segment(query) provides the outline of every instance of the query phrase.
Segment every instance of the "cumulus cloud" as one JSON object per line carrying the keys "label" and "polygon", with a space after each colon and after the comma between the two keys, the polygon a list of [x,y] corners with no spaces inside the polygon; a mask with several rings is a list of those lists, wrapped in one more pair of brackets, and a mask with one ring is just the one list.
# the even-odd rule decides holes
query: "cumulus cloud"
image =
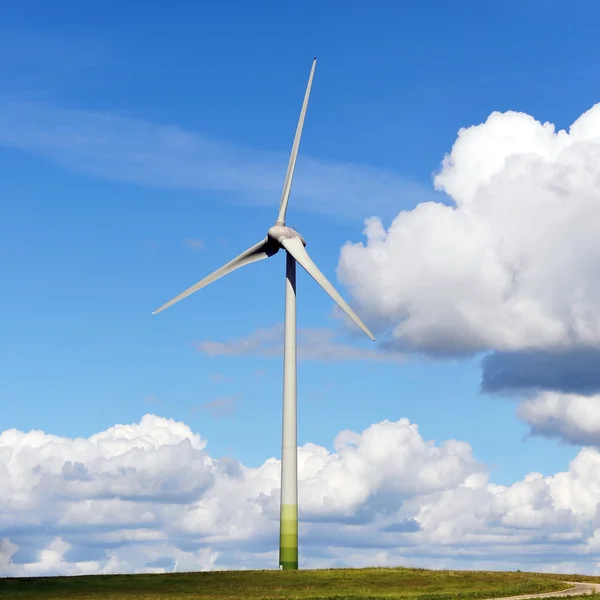
{"label": "cumulus cloud", "polygon": [[[211,459],[205,441],[185,424],[147,414],[139,423],[115,426],[88,438],[64,438],[41,432],[3,431],[0,438],[0,575],[17,575],[128,572],[159,572],[175,570],[276,567],[277,553],[280,463],[274,457],[251,469],[231,458]],[[382,565],[402,564],[441,567],[530,568],[550,570],[566,564],[578,571],[596,573],[600,522],[598,518],[600,453],[591,447],[583,449],[565,472],[545,477],[535,472],[507,487],[490,483],[486,466],[475,459],[469,444],[452,439],[439,444],[422,438],[416,425],[402,419],[373,424],[362,432],[342,431],[334,441],[332,451],[309,442],[298,449],[301,558],[303,567]]]}
{"label": "cumulus cloud", "polygon": [[590,446],[600,446],[600,395],[584,396],[551,392],[543,392],[521,403],[517,411],[519,418],[529,425],[532,434],[555,438],[570,444]]}
{"label": "cumulus cloud", "polygon": [[600,346],[600,201],[600,103],[579,117],[566,132],[521,112],[493,113],[483,124],[463,129],[434,179],[435,187],[447,193],[455,204],[450,206],[428,201],[398,215],[387,230],[376,217],[366,220],[366,243],[349,243],[342,247],[337,276],[347,286],[363,311],[380,330],[387,326],[393,330],[392,346],[435,354],[459,354],[493,350],[509,352],[545,349],[591,348]]}

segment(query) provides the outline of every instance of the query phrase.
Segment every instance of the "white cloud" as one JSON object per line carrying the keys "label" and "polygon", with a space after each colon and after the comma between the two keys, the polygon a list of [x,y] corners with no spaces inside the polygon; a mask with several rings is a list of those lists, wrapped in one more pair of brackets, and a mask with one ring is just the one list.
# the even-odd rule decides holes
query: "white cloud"
{"label": "white cloud", "polygon": [[238,397],[234,395],[232,396],[225,396],[217,398],[202,405],[202,408],[208,411],[215,417],[224,417],[233,415],[236,412]]}
{"label": "white cloud", "polygon": [[231,381],[231,377],[222,373],[210,373],[209,376],[210,381],[216,383],[224,382],[228,382]]}
{"label": "white cloud", "polygon": [[183,243],[184,243],[184,246],[190,249],[195,250],[202,250],[204,247],[204,243],[202,240],[194,238],[186,238]]}
{"label": "white cloud", "polygon": [[520,419],[529,425],[533,434],[557,438],[567,443],[579,445],[600,446],[600,395],[585,396],[552,392],[543,392],[523,402],[519,405],[517,413]]}
{"label": "white cloud", "polygon": [[448,193],[456,203],[453,207],[431,202],[421,203],[413,210],[401,212],[386,231],[377,217],[366,220],[366,242],[343,246],[337,272],[363,310],[379,327],[393,327],[394,345],[435,353],[474,352],[491,349],[512,351],[534,348],[563,348],[600,345],[600,183],[600,103],[581,116],[568,131],[555,132],[553,124],[539,122],[527,114],[512,112],[491,114],[485,123],[462,130],[435,179],[436,187]]}
{"label": "white cloud", "polygon": [[[402,362],[405,358],[398,353],[384,352],[342,342],[336,339],[337,335],[335,331],[327,328],[302,328],[297,331],[298,341],[298,359],[303,360],[313,360],[327,362],[359,360],[364,361],[389,362]],[[239,338],[224,342],[209,340],[198,341],[195,345],[198,350],[210,356],[244,356],[249,355],[270,357],[275,356],[283,356],[283,324],[277,324],[268,328],[260,329],[245,337]]]}
{"label": "white cloud", "polygon": [[[4,431],[0,436],[0,574],[142,572],[276,566],[280,464],[274,457],[257,468],[248,468],[232,459],[215,460],[207,454],[205,442],[185,424],[147,414],[138,424],[116,426],[87,439],[68,439],[40,432]],[[487,468],[476,460],[468,443],[452,440],[439,444],[421,438],[417,426],[402,419],[373,424],[362,432],[342,431],[335,440],[333,452],[309,442],[299,450],[302,566],[409,564],[415,566],[505,568],[556,570],[569,563],[571,571],[600,572],[597,555],[600,526],[598,518],[600,452],[584,447],[567,471],[547,477],[534,473],[508,487],[489,483]]]}
{"label": "white cloud", "polygon": [[[216,140],[172,126],[156,124],[128,117],[108,113],[58,108],[38,103],[0,102],[0,145],[19,149],[61,165],[110,180],[162,188],[173,188],[232,193],[234,201],[277,208],[288,158],[289,148],[281,152],[259,151]],[[302,156],[298,160],[297,174],[294,180],[294,210],[315,212],[353,219],[364,219],[365,205],[376,214],[394,216],[398,206],[435,197],[435,192],[391,171],[358,164],[327,162]],[[292,122],[290,130],[290,146],[294,126]]]}

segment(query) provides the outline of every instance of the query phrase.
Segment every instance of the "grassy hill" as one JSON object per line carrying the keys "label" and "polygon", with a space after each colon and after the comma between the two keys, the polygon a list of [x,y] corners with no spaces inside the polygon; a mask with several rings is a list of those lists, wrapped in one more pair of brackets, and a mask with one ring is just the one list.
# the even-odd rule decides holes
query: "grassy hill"
{"label": "grassy hill", "polygon": [[103,575],[70,577],[8,578],[0,579],[0,599],[29,600],[161,600],[227,599],[246,600],[270,599],[327,600],[390,599],[420,600],[466,600],[547,592],[565,589],[560,577],[518,572],[439,571],[403,568],[369,568],[365,569],[345,569],[289,571],[237,571],[136,575]]}

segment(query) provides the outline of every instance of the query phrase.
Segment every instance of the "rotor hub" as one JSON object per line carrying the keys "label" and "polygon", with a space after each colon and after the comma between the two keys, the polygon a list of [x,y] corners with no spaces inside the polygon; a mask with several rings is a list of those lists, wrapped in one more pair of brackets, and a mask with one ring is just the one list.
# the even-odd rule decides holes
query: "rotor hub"
{"label": "rotor hub", "polygon": [[283,225],[276,224],[269,229],[267,235],[269,239],[275,241],[281,248],[281,239],[289,239],[297,237],[301,240],[304,246],[306,246],[306,242],[299,232],[292,228],[287,226]]}

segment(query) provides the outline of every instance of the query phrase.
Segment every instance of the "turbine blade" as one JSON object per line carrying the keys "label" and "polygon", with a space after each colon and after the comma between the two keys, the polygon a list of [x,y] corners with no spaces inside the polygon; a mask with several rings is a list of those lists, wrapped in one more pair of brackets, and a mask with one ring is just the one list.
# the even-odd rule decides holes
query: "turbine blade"
{"label": "turbine blade", "polygon": [[368,337],[375,341],[374,336],[326,278],[309,256],[299,236],[291,238],[283,238],[278,241],[322,288]]}
{"label": "turbine blade", "polygon": [[156,314],[160,312],[220,278],[229,273],[243,266],[269,257],[273,255],[278,251],[279,247],[266,238],[253,246],[217,270],[183,292],[153,312],[152,314]]}
{"label": "turbine blade", "polygon": [[288,166],[280,203],[279,214],[277,220],[278,223],[285,224],[285,220],[295,167],[305,117],[309,99],[316,63],[316,58],[314,58],[304,99],[296,131]]}

